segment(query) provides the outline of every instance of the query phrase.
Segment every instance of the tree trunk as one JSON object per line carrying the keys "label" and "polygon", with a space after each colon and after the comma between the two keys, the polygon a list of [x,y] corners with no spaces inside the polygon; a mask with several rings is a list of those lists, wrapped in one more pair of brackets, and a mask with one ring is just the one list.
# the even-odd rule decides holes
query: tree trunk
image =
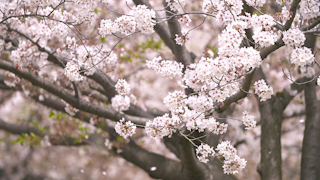
{"label": "tree trunk", "polygon": [[[315,81],[307,83],[305,87],[305,92],[306,114],[305,127],[303,143],[301,161],[301,180],[316,180],[320,179],[320,103],[317,99]],[[307,35],[305,45],[310,48],[314,48],[316,40],[316,36],[311,35]]]}
{"label": "tree trunk", "polygon": [[281,153],[281,136],[282,114],[284,109],[282,103],[278,99],[278,97],[274,97],[264,102],[259,102],[259,107],[261,115],[261,159],[259,167],[258,166],[258,171],[261,177],[261,180],[282,180],[281,162],[282,164]]}

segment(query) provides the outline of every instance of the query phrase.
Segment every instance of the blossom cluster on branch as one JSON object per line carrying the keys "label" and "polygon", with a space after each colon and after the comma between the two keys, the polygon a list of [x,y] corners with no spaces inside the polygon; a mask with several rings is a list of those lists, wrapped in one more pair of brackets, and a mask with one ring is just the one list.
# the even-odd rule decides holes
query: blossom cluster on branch
{"label": "blossom cluster on branch", "polygon": [[[244,111],[241,118],[219,118],[215,112],[248,95],[253,91],[261,101],[266,101],[272,97],[274,89],[263,79],[254,82],[250,91],[252,73],[264,63],[263,59],[275,49],[285,46],[291,51],[289,61],[292,66],[300,68],[302,73],[309,78],[314,77],[315,73],[310,69],[315,64],[315,56],[310,48],[305,47],[306,33],[318,32],[318,25],[312,26],[319,16],[319,0],[301,0],[297,10],[291,7],[292,0],[276,1],[282,10],[274,15],[264,14],[259,10],[266,4],[266,0],[204,0],[199,11],[188,11],[187,0],[166,0],[164,9],[156,11],[145,5],[133,6],[127,14],[117,13],[114,19],[102,17],[101,7],[109,7],[105,1],[91,0],[86,1],[34,0],[7,0],[8,6],[0,5],[0,50],[5,60],[13,64],[19,71],[6,72],[4,83],[10,87],[21,85],[21,90],[26,89],[19,76],[23,69],[33,74],[28,77],[35,87],[44,82],[49,82],[57,88],[50,91],[53,86],[43,85],[49,93],[59,94],[63,101],[64,111],[75,117],[87,102],[90,113],[99,113],[113,120],[121,118],[115,125],[115,132],[127,139],[134,136],[136,129],[143,127],[147,136],[154,138],[172,137],[176,133],[194,145],[196,156],[201,163],[207,163],[211,157],[217,157],[223,164],[224,174],[234,174],[240,172],[246,165],[246,160],[238,156],[236,148],[232,146],[230,141],[222,141],[215,149],[199,139],[212,134],[220,135],[227,132],[228,126],[224,119],[240,120],[248,131],[254,129],[257,123],[252,115]],[[147,111],[137,106],[131,107],[135,100],[130,82],[126,77],[119,78],[117,72],[122,70],[117,65],[123,63],[120,58],[131,61],[128,57],[123,56],[124,45],[119,43],[124,39],[139,33],[149,35],[159,28],[157,32],[176,57],[163,60],[168,54],[161,54],[146,60],[144,65],[162,76],[175,80],[185,89],[174,90],[164,97],[163,102],[167,112],[147,115],[156,118],[143,121],[146,125],[134,124],[139,121]],[[217,39],[217,52],[210,51],[210,55],[192,59],[185,46],[191,38],[193,30],[203,25],[192,27],[187,31],[179,26],[193,26],[193,14],[205,19],[213,17],[223,28]],[[107,96],[107,100],[95,101],[91,93],[81,91],[84,87]],[[258,13],[243,12],[245,4],[254,8]],[[158,17],[157,13],[162,11],[168,16]],[[191,136],[196,131],[202,133],[200,137]],[[136,113],[130,112],[131,108],[140,110]],[[195,140],[202,142],[196,146]],[[320,76],[316,81],[320,85]],[[300,26],[311,26],[305,29]],[[98,112],[106,109],[109,111]]]}
{"label": "blossom cluster on branch", "polygon": [[[171,136],[174,132],[182,130],[184,126],[189,131],[197,130],[200,132],[207,130],[216,134],[221,134],[227,131],[227,124],[219,123],[212,117],[207,119],[204,114],[209,111],[215,108],[215,103],[221,103],[239,91],[241,91],[239,82],[247,73],[256,68],[260,67],[262,61],[259,50],[262,48],[274,45],[277,40],[283,36],[284,44],[290,47],[294,47],[290,60],[294,64],[298,66],[304,66],[310,64],[315,60],[309,48],[304,47],[305,36],[303,32],[296,27],[291,28],[285,31],[276,28],[276,24],[282,24],[283,22],[277,22],[272,16],[267,14],[259,15],[255,14],[240,15],[243,6],[242,1],[204,1],[202,8],[204,13],[214,15],[218,22],[222,22],[226,27],[219,36],[219,43],[218,56],[215,58],[203,57],[196,63],[188,65],[182,75],[182,66],[177,70],[178,64],[174,65],[173,61],[164,61],[159,57],[147,62],[148,67],[165,76],[182,78],[185,87],[189,87],[194,91],[195,95],[188,95],[181,91],[174,91],[164,98],[164,103],[171,113],[171,118],[169,114],[156,118],[146,124],[146,128],[147,134],[154,138],[158,137]],[[228,151],[236,151],[229,143],[217,145],[218,154],[224,158],[224,163],[223,167],[226,174],[233,174],[239,172],[246,165],[245,160]],[[260,97],[261,101],[265,101],[271,98],[273,94],[273,88],[268,86],[264,80],[259,80],[254,83],[255,93]],[[215,152],[209,145],[201,144],[197,149],[197,156],[201,162],[207,163],[209,156],[214,156]],[[185,1],[168,1],[169,6],[173,12],[179,14],[184,12]],[[249,115],[248,112],[243,112],[242,121],[248,130],[253,129],[256,125],[253,116]],[[242,43],[248,41],[246,36],[245,29],[253,29],[253,39],[256,47],[243,47]],[[175,40],[178,45],[182,45],[187,42],[184,33],[175,35]],[[245,0],[249,6],[262,7],[266,2],[265,0],[257,1],[253,1]],[[284,5],[282,13],[282,20],[288,20],[291,16]],[[179,22],[183,25],[191,21],[188,16],[181,16]],[[301,13],[304,18],[315,18],[308,16],[301,8]]]}

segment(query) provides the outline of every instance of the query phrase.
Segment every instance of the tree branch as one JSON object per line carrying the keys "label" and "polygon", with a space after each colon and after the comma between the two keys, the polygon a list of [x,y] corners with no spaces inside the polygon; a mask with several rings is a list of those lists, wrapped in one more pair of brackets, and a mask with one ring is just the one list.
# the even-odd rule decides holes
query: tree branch
{"label": "tree branch", "polygon": [[221,113],[225,111],[233,102],[236,102],[240,100],[241,99],[246,97],[251,85],[252,80],[256,70],[253,70],[252,72],[247,75],[246,76],[242,85],[241,90],[234,95],[224,101],[222,106],[221,106],[214,110],[217,111],[215,112]]}
{"label": "tree branch", "polygon": [[259,104],[261,123],[261,159],[260,163],[258,167],[258,171],[261,177],[261,180],[282,180],[281,162],[282,164],[281,155],[281,131],[282,115],[284,108],[278,98],[273,96],[272,98],[264,102],[260,102]]}
{"label": "tree branch", "polygon": [[[282,180],[282,174],[281,143],[281,133],[282,117],[285,107],[281,101],[281,97],[277,96],[273,96],[265,102],[259,102],[259,106],[261,123],[261,159],[260,163],[258,167],[258,171],[261,177],[261,180]],[[265,76],[260,67],[256,73],[259,79],[265,79]]]}
{"label": "tree branch", "polygon": [[[301,161],[301,180],[315,180],[320,178],[320,165],[319,163],[320,159],[319,155],[320,147],[320,140],[319,142],[320,134],[320,104],[317,99],[316,86],[315,81],[307,83],[304,87],[305,93],[305,102],[306,104],[305,109],[306,115],[304,135],[303,141]],[[305,46],[312,49],[313,52],[316,44],[316,36],[311,34],[307,34],[306,37]]]}
{"label": "tree branch", "polygon": [[198,180],[204,180],[209,179],[208,175],[209,175],[207,167],[197,159],[193,145],[187,140],[184,138],[180,138],[179,147],[180,154],[181,158],[180,158],[183,165],[183,173],[184,179],[189,180],[197,179]]}
{"label": "tree branch", "polygon": [[[104,73],[100,71],[99,72],[95,72],[93,75],[89,76],[88,77],[95,81],[102,86],[107,93],[103,93],[109,98],[109,102],[110,102],[112,97],[114,97],[117,93],[114,87],[115,83],[109,76]],[[66,63],[68,63],[64,60],[61,60],[55,56],[48,50],[42,47],[39,43],[34,41],[29,37],[23,33],[19,31],[13,29],[9,29],[15,32],[29,40],[33,44],[38,47],[39,51],[44,52],[48,54],[48,56],[47,60],[63,68],[64,68]],[[154,118],[154,116],[149,113],[144,111],[139,107],[133,104],[130,104],[129,110],[123,112],[129,115],[142,117],[147,118]],[[76,92],[77,90],[75,84],[74,87],[74,91]]]}
{"label": "tree branch", "polygon": [[[149,152],[146,150],[137,145],[133,140],[129,140],[129,142],[127,143],[123,143],[119,145],[118,149],[114,147],[113,150],[116,152],[120,152],[119,155],[128,161],[132,163],[141,168],[149,174],[152,178],[168,180],[182,180],[181,176],[182,166],[179,162],[169,159],[157,154]],[[117,137],[113,129],[110,128],[109,132],[110,138],[114,141],[116,141]],[[153,172],[152,167],[156,168]]]}
{"label": "tree branch", "polygon": [[[269,54],[278,49],[284,45],[284,42],[282,41],[283,35],[281,35],[281,37],[276,41],[274,45],[269,46],[261,50],[260,55],[262,59],[265,59]],[[294,12],[293,13],[291,17],[285,24],[283,28],[283,32],[284,31],[288,30],[291,26],[295,16],[299,3],[302,0],[294,0],[291,5],[290,12]]]}
{"label": "tree branch", "polygon": [[17,135],[26,134],[30,134],[32,133],[38,136],[43,137],[43,133],[42,133],[36,128],[31,126],[23,125],[17,125],[5,122],[1,117],[0,119],[0,129],[2,129],[9,132],[13,134],[19,134]]}
{"label": "tree branch", "polygon": [[25,69],[21,69],[21,70],[16,69],[14,65],[10,63],[0,59],[0,68],[6,70],[7,70],[29,81],[34,85],[42,88],[56,96],[62,99],[74,107],[80,110],[106,118],[114,121],[118,121],[119,119],[124,118],[133,122],[140,125],[144,125],[144,124],[148,119],[133,116],[122,114],[119,113],[110,109],[96,105],[81,99],[78,99],[73,96],[64,90],[48,82]]}
{"label": "tree branch", "polygon": [[306,84],[305,89],[306,114],[305,127],[302,150],[301,163],[301,180],[313,180],[320,179],[320,159],[319,155],[320,145],[319,138],[320,140],[320,105],[317,101],[317,97],[316,93],[315,82],[310,83]]}
{"label": "tree branch", "polygon": [[[180,45],[176,44],[174,39],[176,34],[181,34],[181,28],[180,24],[177,19],[178,18],[174,16],[174,17],[168,19],[168,26],[170,31],[173,50],[175,57],[179,63],[180,62],[183,63],[185,66],[191,64],[193,61],[191,57],[191,55],[186,48],[185,45]],[[170,17],[175,13],[171,11],[171,10],[167,3],[165,1],[166,13],[168,17]]]}
{"label": "tree branch", "polygon": [[[113,97],[118,94],[117,93],[114,87],[114,86],[116,83],[107,75],[103,73],[99,72],[95,72],[92,76],[87,76],[90,78],[95,81],[103,87],[110,102],[112,98]],[[155,117],[151,114],[143,110],[139,107],[131,103],[129,109],[129,110],[123,112],[129,115],[142,117],[147,118],[153,118]]]}
{"label": "tree branch", "polygon": [[[32,133],[40,137],[44,137],[46,134],[42,132],[41,132],[36,128],[32,126],[24,125],[18,125],[10,123],[5,122],[4,120],[0,118],[0,129],[4,130],[13,134],[21,135],[22,134],[30,134]],[[49,135],[49,140],[52,145],[69,145],[76,146],[85,145],[89,143],[84,142],[80,142],[74,141],[77,139],[67,136],[53,135]]]}
{"label": "tree branch", "polygon": [[288,30],[291,26],[295,17],[297,9],[298,9],[298,6],[301,0],[295,0],[291,3],[290,12],[292,12],[292,15],[289,20],[287,20],[283,28],[283,32],[284,31]]}
{"label": "tree branch", "polygon": [[300,29],[301,31],[305,31],[309,30],[313,28],[319,24],[320,24],[320,16],[318,16],[313,23],[312,22],[309,26],[305,26]]}

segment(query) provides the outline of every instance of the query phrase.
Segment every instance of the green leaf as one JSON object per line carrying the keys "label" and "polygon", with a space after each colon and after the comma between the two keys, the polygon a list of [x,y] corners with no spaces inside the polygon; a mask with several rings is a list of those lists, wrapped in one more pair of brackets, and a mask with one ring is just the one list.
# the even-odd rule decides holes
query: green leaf
{"label": "green leaf", "polygon": [[13,143],[20,143],[22,146],[24,142],[24,138],[22,134],[20,137],[16,139]]}
{"label": "green leaf", "polygon": [[120,143],[124,142],[124,138],[122,136],[118,136],[120,137],[117,137],[117,142],[121,142]]}
{"label": "green leaf", "polygon": [[76,139],[72,142],[75,144],[81,143],[83,141],[80,139]]}
{"label": "green leaf", "polygon": [[57,113],[57,118],[60,120],[65,114],[66,113],[59,113],[58,115]]}
{"label": "green leaf", "polygon": [[39,122],[37,121],[33,121],[31,124],[36,127],[38,127],[39,126]]}
{"label": "green leaf", "polygon": [[51,118],[55,116],[55,113],[51,111],[49,115],[49,118]]}
{"label": "green leaf", "polygon": [[118,59],[122,61],[127,61],[132,62],[132,61],[131,57],[127,56],[122,56]]}
{"label": "green leaf", "polygon": [[35,137],[37,137],[37,135],[36,135],[32,132],[31,131],[30,136],[34,138]]}
{"label": "green leaf", "polygon": [[82,126],[83,123],[81,121],[77,121],[79,126]]}
{"label": "green leaf", "polygon": [[141,59],[143,57],[140,55],[135,55],[135,59]]}

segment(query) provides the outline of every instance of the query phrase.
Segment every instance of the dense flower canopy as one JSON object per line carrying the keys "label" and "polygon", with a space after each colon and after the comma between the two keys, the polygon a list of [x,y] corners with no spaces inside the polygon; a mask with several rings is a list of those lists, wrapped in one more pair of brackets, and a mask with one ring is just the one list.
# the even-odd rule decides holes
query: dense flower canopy
{"label": "dense flower canopy", "polygon": [[[238,173],[245,168],[247,161],[240,157],[230,141],[224,140],[214,147],[201,139],[212,134],[223,135],[227,133],[228,125],[227,118],[220,118],[217,112],[222,112],[233,102],[239,103],[244,97],[254,94],[263,103],[273,98],[278,88],[272,88],[273,83],[261,75],[258,79],[252,77],[256,70],[273,65],[265,60],[268,55],[283,46],[290,52],[285,63],[281,62],[284,68],[299,69],[304,77],[312,78],[320,84],[320,80],[313,67],[317,64],[315,55],[305,43],[307,34],[319,33],[318,19],[320,2],[316,0],[286,1],[275,1],[279,11],[273,14],[262,13],[263,7],[270,3],[265,0],[203,0],[196,10],[189,8],[187,0],[165,0],[164,9],[153,9],[150,4],[137,3],[124,13],[113,11],[107,1],[89,0],[84,1],[36,0],[8,0],[0,5],[0,54],[1,52],[0,68],[6,71],[4,83],[9,87],[17,87],[28,96],[37,96],[43,101],[50,95],[44,96],[34,87],[38,87],[62,100],[63,110],[71,116],[79,118],[82,111],[115,122],[105,124],[105,127],[113,126],[116,133],[128,140],[135,136],[136,130],[144,128],[145,135],[154,139],[171,138],[175,133],[187,140],[195,149],[196,156],[201,163],[208,163],[212,158],[217,158],[222,162],[223,172],[228,175]],[[146,99],[140,91],[148,91],[148,89],[138,89],[140,81],[130,80],[130,76],[136,72],[125,74],[124,71],[129,69],[128,62],[141,65],[140,69],[149,69],[176,84],[161,101],[163,109],[158,113],[152,114]],[[208,53],[197,57],[188,52],[187,47],[192,38],[193,32],[204,24],[213,22],[221,29],[221,33],[216,35],[217,43]],[[157,33],[169,50],[160,51],[153,41],[140,45],[136,41],[127,46],[121,43],[130,38],[140,36],[153,36]],[[250,111],[242,109],[239,117],[228,118],[243,123],[245,130],[252,130],[258,125]],[[140,62],[134,61],[128,56],[135,56]],[[196,18],[204,18],[200,24],[194,25],[200,20]],[[199,137],[192,136],[194,132],[200,133]],[[151,47],[156,50],[152,53],[148,51]],[[289,80],[295,82],[290,74]],[[149,56],[141,56],[145,52]],[[32,82],[26,85],[25,81]],[[97,97],[91,92],[96,92]],[[207,22],[207,18],[213,21]]]}

